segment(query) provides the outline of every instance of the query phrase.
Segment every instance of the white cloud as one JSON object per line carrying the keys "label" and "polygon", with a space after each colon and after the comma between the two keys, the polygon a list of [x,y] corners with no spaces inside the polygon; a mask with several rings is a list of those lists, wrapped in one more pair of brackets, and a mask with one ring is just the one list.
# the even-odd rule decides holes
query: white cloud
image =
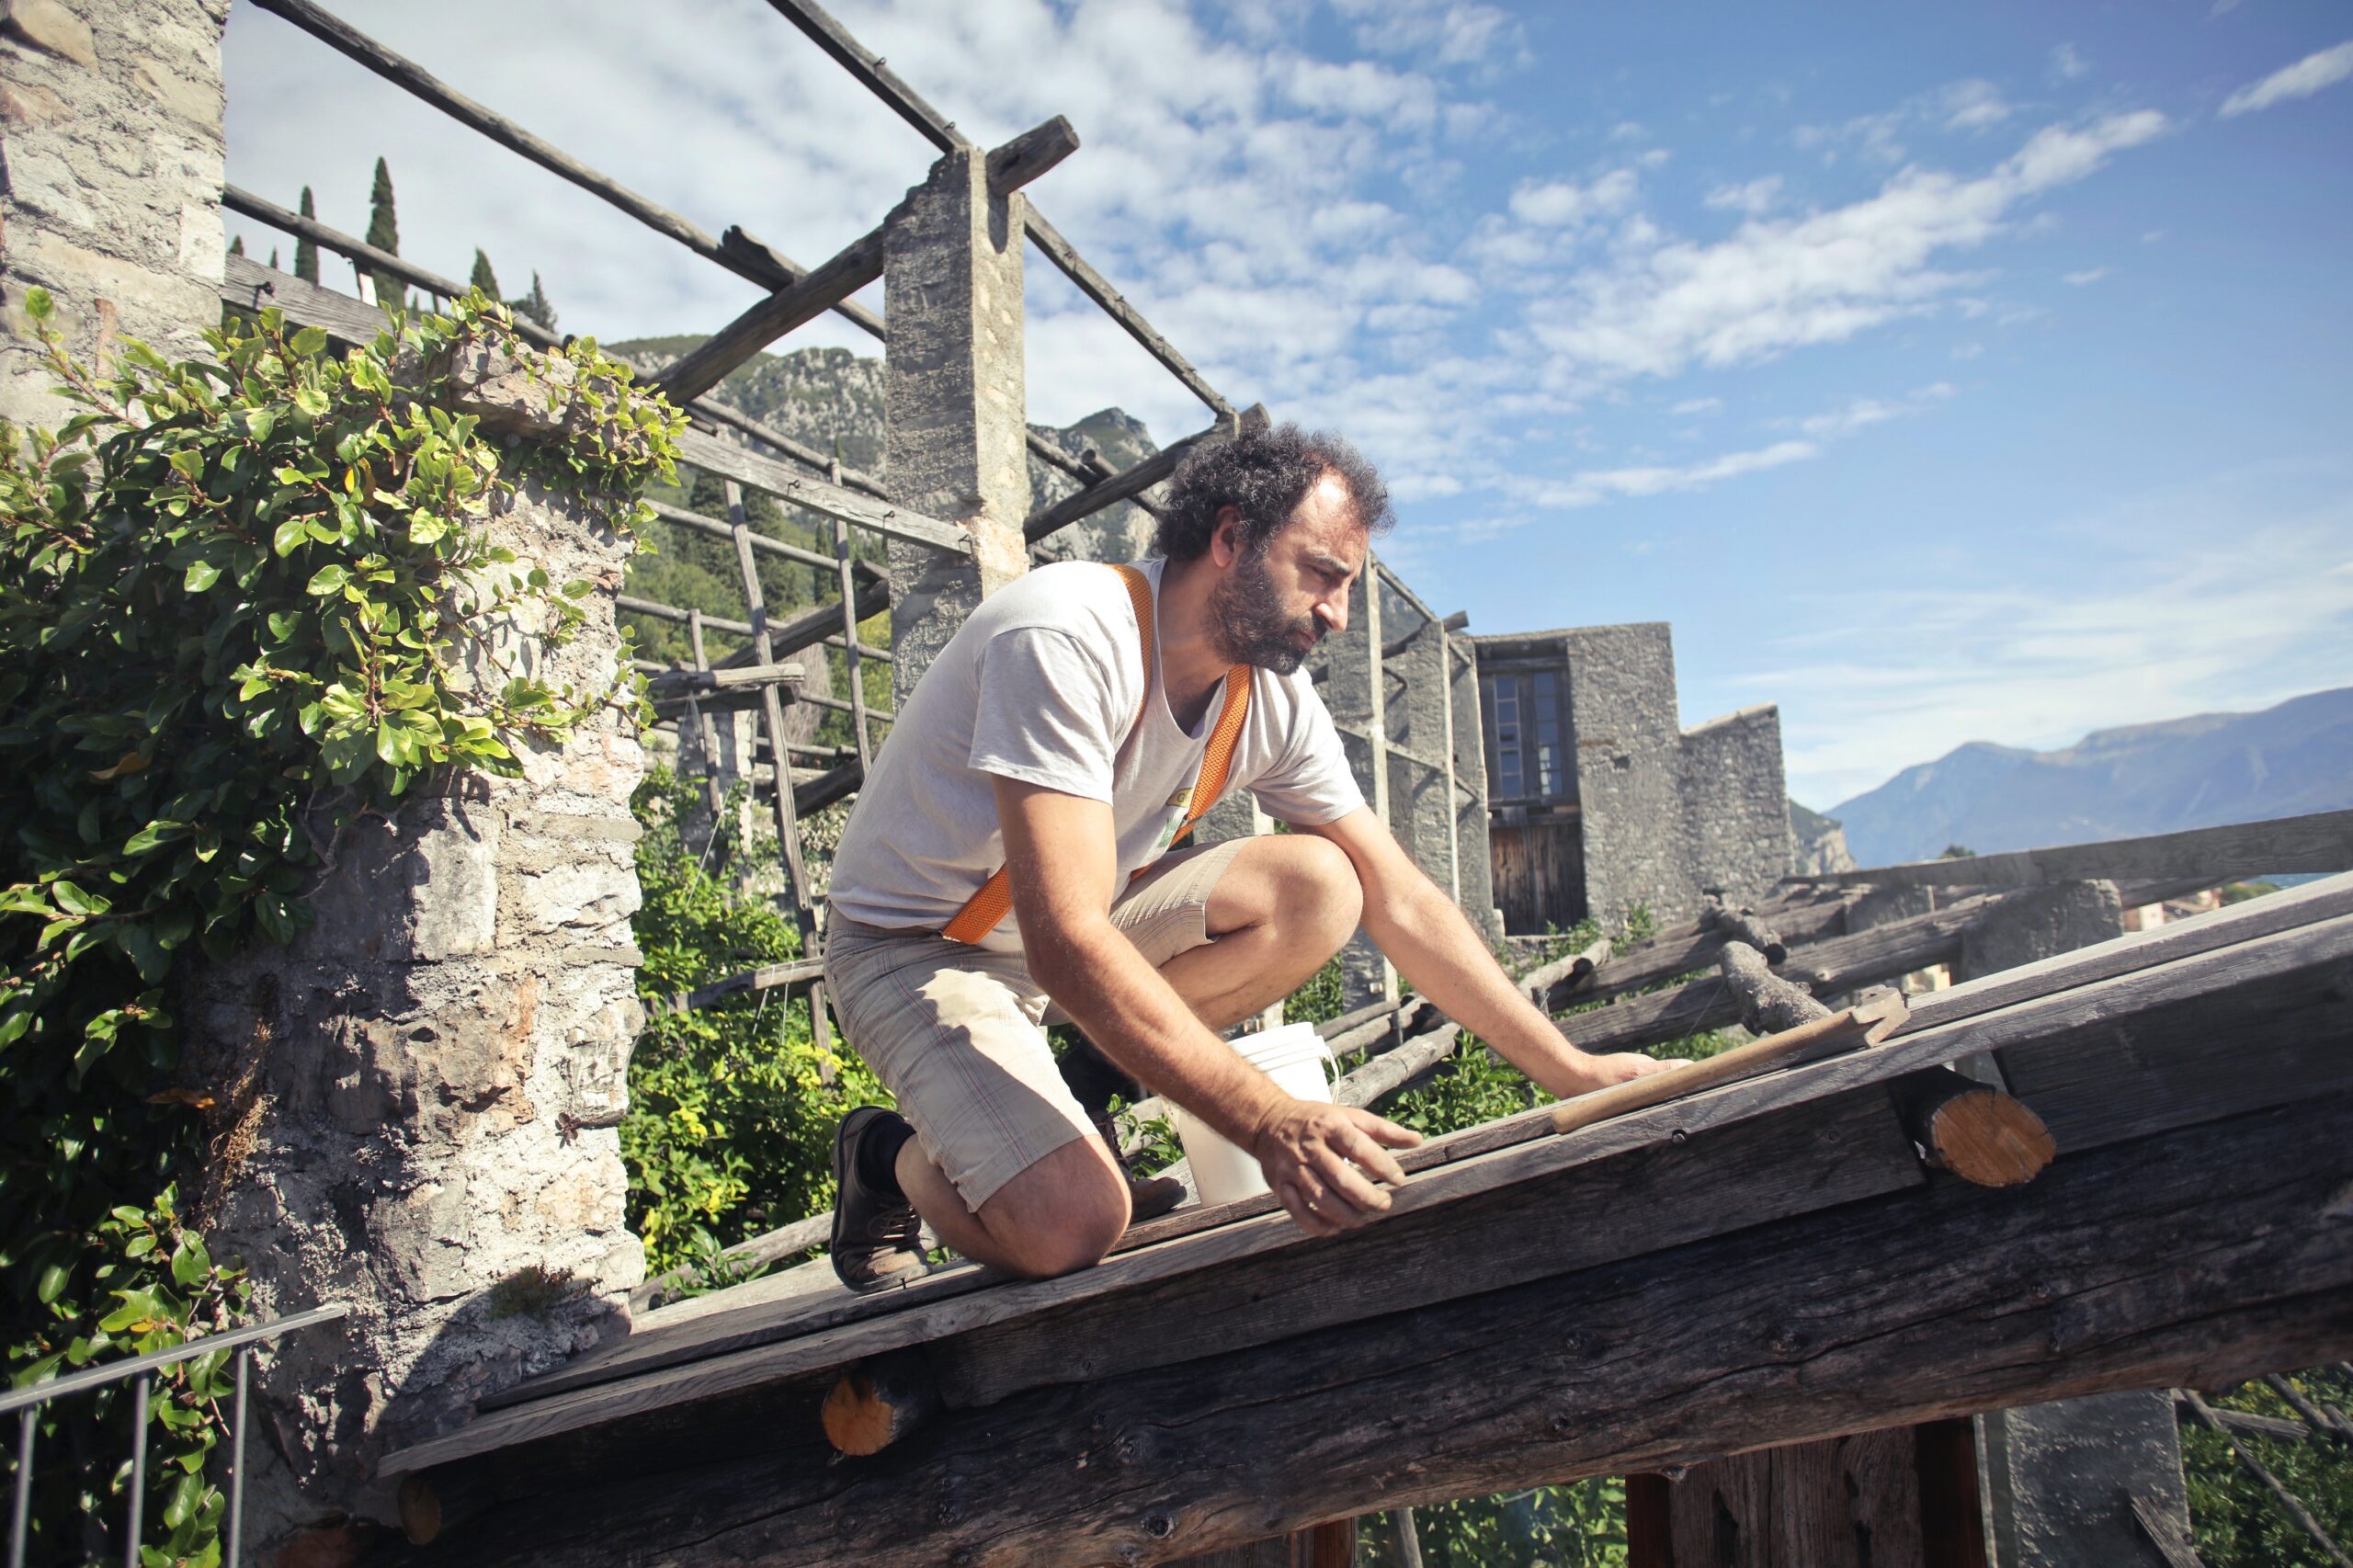
{"label": "white cloud", "polygon": [[1370,51],[1431,59],[1440,65],[1475,64],[1514,59],[1525,52],[1524,29],[1509,13],[1495,6],[1450,0],[1334,0],[1334,9],[1355,24],[1355,37],[1358,46]]}
{"label": "white cloud", "polygon": [[1722,409],[1723,403],[1721,398],[1711,396],[1688,400],[1677,403],[1670,412],[1677,416],[1688,416],[1717,413]]}
{"label": "white cloud", "polygon": [[1844,408],[1798,421],[1798,427],[1807,436],[1822,441],[1845,437],[1870,426],[1916,413],[1956,395],[1957,389],[1948,382],[1938,381],[1922,387],[1898,399],[1858,398]]}
{"label": "white cloud", "polygon": [[1777,174],[1763,176],[1740,184],[1721,186],[1710,191],[1704,199],[1704,204],[1711,209],[1738,210],[1754,216],[1770,210],[1779,201],[1784,177]]}
{"label": "white cloud", "polygon": [[1526,223],[1546,227],[1566,227],[1625,210],[1636,195],[1637,181],[1631,170],[1615,170],[1583,187],[1569,181],[1525,182],[1514,189],[1508,202],[1512,215]]}
{"label": "white cloud", "polygon": [[2169,128],[2163,114],[2145,110],[2109,115],[2088,124],[2048,126],[1987,175],[1971,180],[1915,167],[1896,176],[1878,195],[1839,209],[1792,219],[1751,221],[1717,244],[1669,239],[1575,274],[1529,311],[1536,339],[1553,356],[1558,373],[1601,384],[1635,377],[1673,375],[1693,362],[1722,367],[1764,358],[1797,347],[1843,340],[1904,315],[1921,313],[1964,280],[1938,265],[1946,253],[1972,249],[2004,231],[2017,209],[2041,194],[2087,176],[2118,152],[2149,141]]}
{"label": "white cloud", "polygon": [[1722,480],[1808,460],[1819,455],[1820,448],[1813,442],[1790,439],[1755,449],[1732,452],[1686,466],[1648,465],[1582,471],[1564,480],[1527,482],[1516,487],[1518,498],[1534,506],[1554,510],[1584,508],[1614,499],[1645,497],[1667,493],[1703,489]]}
{"label": "white cloud", "polygon": [[1639,121],[1626,119],[1615,123],[1608,132],[1608,141],[1622,142],[1641,140],[1647,135],[1646,128]]}
{"label": "white cloud", "polygon": [[1979,78],[1951,84],[1938,91],[1935,110],[1946,129],[1957,131],[1984,131],[2007,120],[2015,111],[1994,84]]}
{"label": "white cloud", "polygon": [[2218,111],[2224,119],[2267,108],[2282,102],[2309,97],[2353,76],[2353,40],[2330,49],[2317,51],[2230,95]]}
{"label": "white cloud", "polygon": [[2083,287],[2100,281],[2111,275],[2112,269],[2107,266],[2068,272],[2063,275],[2063,281],[2071,286]]}
{"label": "white cloud", "polygon": [[2058,81],[2072,81],[2079,79],[2090,72],[2090,63],[2072,43],[2063,41],[2051,51],[2049,63],[2052,75]]}

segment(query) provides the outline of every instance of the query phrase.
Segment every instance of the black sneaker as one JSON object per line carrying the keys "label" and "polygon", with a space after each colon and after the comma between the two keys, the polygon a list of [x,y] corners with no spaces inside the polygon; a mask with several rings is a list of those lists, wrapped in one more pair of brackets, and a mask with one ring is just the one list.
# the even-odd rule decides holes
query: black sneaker
{"label": "black sneaker", "polygon": [[838,1187],[831,1231],[831,1259],[837,1277],[853,1291],[870,1291],[902,1282],[922,1272],[926,1265],[919,1241],[920,1217],[902,1196],[879,1194],[859,1176],[858,1144],[881,1119],[896,1115],[880,1107],[861,1107],[851,1111],[839,1125],[834,1147],[833,1170]]}

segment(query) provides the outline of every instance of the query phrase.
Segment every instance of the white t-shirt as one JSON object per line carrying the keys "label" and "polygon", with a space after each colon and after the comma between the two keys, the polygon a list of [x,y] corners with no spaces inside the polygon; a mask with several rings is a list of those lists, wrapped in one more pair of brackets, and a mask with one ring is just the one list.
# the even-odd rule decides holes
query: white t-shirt
{"label": "white t-shirt", "polygon": [[[1069,562],[1039,567],[983,602],[943,649],[908,698],[863,784],[834,862],[829,900],[843,915],[875,927],[939,930],[1005,861],[992,776],[1018,779],[1112,806],[1120,881],[1159,858],[1167,828],[1194,785],[1222,694],[1213,694],[1195,732],[1180,731],[1161,687],[1157,652],[1147,673],[1133,605],[1119,573],[1098,563]],[[1227,792],[1249,787],[1269,816],[1298,825],[1322,825],[1364,803],[1328,713],[1303,670],[1287,676],[1255,668],[1250,706],[1228,775]],[[996,951],[1019,950],[1017,918],[1010,913],[983,945]],[[1158,597],[1162,562],[1139,562]]]}

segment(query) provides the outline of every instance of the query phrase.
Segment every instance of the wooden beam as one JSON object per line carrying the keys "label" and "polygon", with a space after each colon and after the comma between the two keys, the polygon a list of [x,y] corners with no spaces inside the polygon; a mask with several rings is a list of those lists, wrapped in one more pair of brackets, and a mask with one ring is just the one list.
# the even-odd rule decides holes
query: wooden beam
{"label": "wooden beam", "polygon": [[890,69],[885,61],[859,43],[836,19],[811,0],[769,0],[770,6],[943,153],[972,142]]}
{"label": "wooden beam", "polygon": [[1742,1023],[1754,1033],[1776,1034],[1828,1017],[1829,1010],[1805,989],[1772,973],[1763,954],[1744,941],[1728,941],[1719,954],[1719,968],[1730,991],[1739,1000]]}
{"label": "wooden beam", "polygon": [[[386,272],[410,285],[449,300],[467,294],[468,286],[432,272],[393,254],[376,247],[233,186],[223,187],[222,207],[318,244],[376,271]],[[518,335],[542,348],[560,345],[563,339],[526,317],[515,314],[512,324]]]}
{"label": "wooden beam", "polygon": [[799,268],[767,246],[725,245],[695,224],[579,162],[545,141],[458,92],[417,64],[386,48],[309,0],[254,0],[259,7],[283,17],[353,61],[500,145],[585,190],[651,228],[730,271],[771,290],[790,287],[799,279]]}
{"label": "wooden beam", "polygon": [[1699,923],[1704,930],[1721,933],[1726,939],[1741,941],[1760,952],[1768,965],[1779,966],[1787,959],[1789,949],[1778,931],[1749,908],[1729,906],[1711,897]]}
{"label": "wooden beam", "polygon": [[[1222,419],[1215,426],[1176,442],[1108,479],[1033,512],[1024,524],[1025,540],[1032,545],[1067,526],[1136,495],[1168,478],[1190,452],[1202,443],[1231,439],[1247,415],[1234,420]],[[1250,411],[1263,418],[1263,409]]]}
{"label": "wooden beam", "polygon": [[879,228],[861,236],[795,282],[773,292],[665,369],[653,384],[675,402],[684,403],[710,392],[728,375],[781,336],[844,301],[882,275],[883,236]]}
{"label": "wooden beam", "polygon": [[[879,227],[855,240],[813,271],[755,304],[665,369],[654,384],[676,403],[700,397],[773,342],[881,278],[884,265],[884,229]],[[1077,145],[1068,121],[1057,116],[988,153],[989,183],[1002,194],[1046,173]]]}
{"label": "wooden beam", "polygon": [[1068,278],[1148,353],[1222,419],[1234,416],[1236,411],[1170,343],[1098,272],[1073,246],[1033,206],[1026,217],[1027,236]]}
{"label": "wooden beam", "polygon": [[2271,873],[2340,872],[2353,869],[2353,809],[2139,837],[1792,878],[1787,881],[1885,886],[2029,886],[2067,881],[2208,878],[2215,884]]}
{"label": "wooden beam", "polygon": [[780,461],[690,428],[679,437],[679,460],[698,469],[887,537],[961,554],[965,549],[966,533],[961,527],[920,515],[875,497],[802,474]]}
{"label": "wooden beam", "polygon": [[[2054,1085],[2032,1093],[2069,1157],[2212,1119],[2353,1094],[2353,1066],[2340,1048],[2353,1008],[2341,969],[2353,956],[2353,917],[2340,917],[2044,995],[1883,1044],[1680,1097],[1556,1138],[1540,1136],[1560,1107],[1435,1142],[1400,1159],[1415,1174],[1381,1222],[1327,1243],[1308,1243],[1280,1213],[1210,1229],[1179,1246],[1151,1244],[1074,1276],[970,1294],[994,1277],[972,1267],[929,1276],[894,1292],[763,1306],[760,1284],[738,1292],[739,1309],[708,1297],[676,1328],[637,1334],[501,1397],[509,1408],[385,1460],[390,1474],[824,1373],[902,1345],[926,1344],[946,1378],[949,1338],[1018,1324],[1052,1353],[995,1365],[1045,1370],[1055,1380],[1097,1375],[1216,1340],[1275,1338],[1440,1298],[1478,1279],[1527,1279],[1565,1254],[1665,1243],[1660,1226],[1742,1222],[1749,1187],[1781,1178],[1729,1176],[1754,1147],[1768,1167],[1803,1173],[1802,1204],[1854,1195],[1832,1173],[1874,1171],[1869,1179],[1913,1186],[1925,1178],[1885,1096],[1893,1078],[1980,1051],[2002,1051],[2013,1081],[2040,1061]],[[1648,1198],[1630,1208],[1600,1195],[1642,1167],[1619,1165],[1619,1155],[1733,1162],[1703,1185],[1688,1165],[1675,1166],[1690,1213]],[[1875,1117],[1887,1140],[1850,1126],[1813,1146],[1779,1119],[1759,1146],[1719,1134],[1785,1114]],[[2162,1088],[2162,1101],[2078,1100],[2065,1083],[2109,1084],[2133,1074]],[[1218,1221],[1219,1210],[1188,1210],[1136,1229],[1141,1240]],[[1513,1228],[1513,1244],[1495,1245],[1472,1221],[1493,1202]],[[1166,1341],[1132,1333],[1143,1311],[1185,1336]],[[1590,1229],[1595,1215],[1622,1214],[1640,1235]],[[1220,1290],[1249,1295],[1247,1312],[1207,1306]],[[2253,1045],[2224,1054],[2212,1047],[2242,1026]],[[2250,1010],[2250,994],[2288,997],[2270,1017]],[[1537,1243],[1555,1219],[1569,1228],[1559,1244]],[[1899,1156],[1856,1168],[1868,1149]],[[2220,1058],[2202,1076],[2180,1063]],[[1535,1142],[1497,1142],[1506,1128]]]}
{"label": "wooden beam", "polygon": [[[719,540],[732,540],[732,531],[727,523],[660,501],[647,501],[656,516],[665,522]],[[755,531],[749,536],[755,552],[769,554],[831,573],[836,568],[835,557],[805,550]],[[881,576],[869,563],[859,562],[870,576]]]}
{"label": "wooden beam", "polygon": [[887,500],[887,493],[880,479],[858,471],[843,469],[837,478],[832,472],[835,465],[829,456],[734,408],[703,397],[688,404],[690,415],[729,426],[777,449],[814,474],[826,474],[831,482]]}
{"label": "wooden beam", "polygon": [[1931,1165],[1980,1186],[2000,1187],[2033,1180],[2056,1156],[2056,1144],[2044,1123],[2029,1108],[2008,1094],[1948,1067],[1937,1067],[1897,1080],[1891,1089],[1906,1129]]}
{"label": "wooden beam", "polygon": [[676,1452],[688,1428],[636,1427],[634,1455],[578,1449],[516,1455],[506,1473],[539,1494],[510,1503],[437,1544],[432,1562],[589,1567],[676,1557],[768,1564],[851,1560],[877,1568],[948,1561],[1048,1567],[1165,1558],[1262,1538],[1324,1518],[1592,1475],[1664,1469],[1757,1446],[2111,1389],[2220,1382],[2273,1365],[2309,1365],[2353,1347],[2343,1302],[2353,1287],[2353,1227],[2323,1219],[2353,1173],[2345,1100],[2332,1097],[2063,1159],[2032,1187],[1997,1192],[1960,1184],[1905,1188],[1600,1266],[1371,1318],[1351,1333],[1304,1335],[1141,1371],[1023,1392],[986,1408],[948,1412],[922,1437],[853,1468],[811,1462],[779,1439],[802,1415],[771,1400],[728,1431],[767,1434],[767,1451],[701,1448],[699,1462]]}
{"label": "wooden beam", "polygon": [[922,1352],[911,1346],[865,1362],[845,1373],[825,1398],[820,1417],[826,1437],[838,1453],[865,1458],[880,1452],[914,1432],[940,1413],[941,1402],[937,1382]]}

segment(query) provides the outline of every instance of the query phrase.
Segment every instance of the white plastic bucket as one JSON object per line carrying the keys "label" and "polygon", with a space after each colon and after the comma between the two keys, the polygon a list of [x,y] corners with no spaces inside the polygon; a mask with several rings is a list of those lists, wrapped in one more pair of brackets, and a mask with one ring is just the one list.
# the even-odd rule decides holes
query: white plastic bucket
{"label": "white plastic bucket", "polygon": [[[1312,1024],[1290,1024],[1230,1041],[1235,1051],[1293,1098],[1331,1102],[1332,1093],[1327,1070],[1335,1063],[1328,1047]],[[1258,1160],[1215,1131],[1180,1106],[1173,1118],[1202,1203],[1211,1206],[1268,1192]]]}

